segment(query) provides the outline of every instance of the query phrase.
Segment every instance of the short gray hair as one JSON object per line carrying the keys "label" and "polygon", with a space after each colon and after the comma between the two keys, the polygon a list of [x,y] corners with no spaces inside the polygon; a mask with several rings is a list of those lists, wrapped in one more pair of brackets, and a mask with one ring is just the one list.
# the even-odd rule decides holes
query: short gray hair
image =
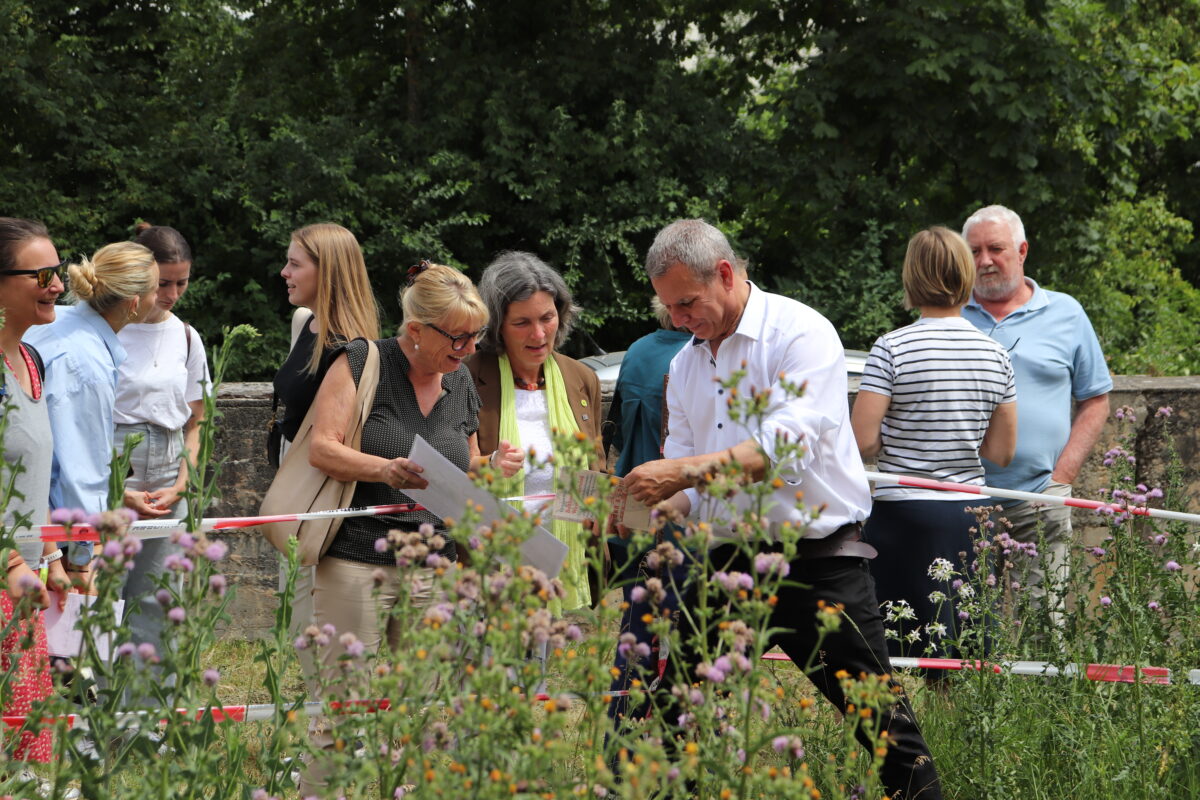
{"label": "short gray hair", "polygon": [[724,234],[718,229],[702,219],[684,219],[669,224],[657,234],[647,254],[645,266],[648,277],[652,280],[660,277],[676,264],[684,264],[692,273],[694,278],[703,283],[711,281],[716,271],[716,264],[723,259],[736,267],[738,259]]}
{"label": "short gray hair", "polygon": [[501,330],[509,304],[527,299],[537,292],[546,292],[553,298],[559,319],[558,328],[553,347],[558,350],[571,332],[579,310],[574,304],[571,292],[561,275],[534,254],[521,251],[506,251],[499,254],[485,270],[478,285],[478,289],[489,312],[490,323],[478,349],[491,353],[504,353],[504,346]]}
{"label": "short gray hair", "polygon": [[967,239],[970,229],[979,223],[990,222],[1004,224],[1008,226],[1016,248],[1026,241],[1025,230],[1021,218],[1012,210],[1001,205],[991,205],[975,211],[963,224],[962,233],[963,240]]}

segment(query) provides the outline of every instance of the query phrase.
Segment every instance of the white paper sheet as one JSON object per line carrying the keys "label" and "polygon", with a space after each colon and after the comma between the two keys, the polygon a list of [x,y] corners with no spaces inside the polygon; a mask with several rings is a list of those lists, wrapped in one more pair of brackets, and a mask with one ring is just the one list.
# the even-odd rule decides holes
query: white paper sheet
{"label": "white paper sheet", "polygon": [[[650,530],[650,507],[630,496],[624,485],[617,485],[608,496],[612,516],[618,519],[623,526],[634,530]],[[555,499],[552,511],[553,518],[567,521],[578,522],[595,519],[595,512],[576,501],[576,497],[569,493],[559,493]],[[598,496],[597,486],[599,482],[611,480],[608,474],[590,470],[582,470],[575,473],[576,495],[580,497]]]}
{"label": "white paper sheet", "polygon": [[[83,633],[77,626],[83,606],[92,604],[95,600],[94,596],[75,593],[68,593],[65,610],[59,611],[52,592],[50,607],[45,610],[44,619],[47,635],[48,651],[51,656],[74,658],[79,656],[83,643]],[[112,643],[112,636],[97,636],[96,646],[100,659],[106,662],[111,661]],[[114,605],[117,621],[123,620],[124,600],[115,600]]]}
{"label": "white paper sheet", "polygon": [[[513,509],[473,483],[466,474],[416,434],[409,459],[423,468],[422,476],[429,482],[425,490],[406,489],[405,494],[437,516],[443,518],[461,519],[467,503],[471,502],[483,508],[483,520],[503,519]],[[538,527],[520,547],[523,562],[540,570],[550,577],[557,577],[567,556],[568,547],[542,527]]]}

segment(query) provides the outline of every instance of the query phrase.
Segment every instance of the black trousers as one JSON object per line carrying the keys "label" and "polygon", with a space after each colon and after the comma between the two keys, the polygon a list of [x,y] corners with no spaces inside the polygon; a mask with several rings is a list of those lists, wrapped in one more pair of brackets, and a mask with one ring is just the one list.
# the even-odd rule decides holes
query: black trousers
{"label": "black trousers", "polygon": [[[845,711],[846,700],[836,673],[843,669],[853,676],[891,673],[882,621],[867,560],[861,558],[839,557],[808,559],[800,557],[790,563],[789,580],[797,581],[805,587],[782,587],[768,626],[788,629],[773,636],[771,642],[781,648],[799,668],[807,664],[817,645],[816,616],[819,602],[844,605],[844,617],[839,631],[826,637],[821,643],[810,678],[821,693],[840,710]],[[894,800],[941,800],[942,794],[937,771],[906,696],[895,680],[891,683],[900,701],[883,716],[882,729],[889,732],[889,744],[880,775],[886,791]],[[753,563],[733,545],[725,545],[712,550],[711,562],[729,571],[736,570],[753,574]],[[700,680],[694,670],[700,660],[688,631],[682,631],[681,653],[671,655],[689,685]],[[697,588],[694,583],[686,588],[682,603],[689,608],[697,607]],[[874,747],[866,731],[856,727],[855,736],[869,750]],[[677,720],[681,709],[668,706],[665,720]]]}

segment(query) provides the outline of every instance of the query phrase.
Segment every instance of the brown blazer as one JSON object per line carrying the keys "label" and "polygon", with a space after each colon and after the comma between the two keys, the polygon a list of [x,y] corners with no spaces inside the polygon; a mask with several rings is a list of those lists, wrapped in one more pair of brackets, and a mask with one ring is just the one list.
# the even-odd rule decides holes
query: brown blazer
{"label": "brown blazer", "polygon": [[[599,381],[594,372],[578,361],[555,352],[553,356],[564,378],[567,395],[579,430],[595,443],[596,455],[591,466],[595,469],[605,469],[601,441],[601,398]],[[500,403],[501,389],[497,354],[478,352],[466,361],[481,400],[478,437],[480,452],[485,455],[492,453],[499,445]]]}

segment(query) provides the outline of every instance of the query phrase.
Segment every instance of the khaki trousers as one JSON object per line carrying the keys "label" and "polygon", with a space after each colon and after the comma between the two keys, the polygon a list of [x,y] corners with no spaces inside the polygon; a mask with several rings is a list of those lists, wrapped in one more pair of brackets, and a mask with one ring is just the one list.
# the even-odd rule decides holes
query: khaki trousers
{"label": "khaki trousers", "polygon": [[[398,569],[326,557],[315,568],[312,597],[314,621],[319,627],[329,623],[337,630],[330,643],[320,654],[325,685],[335,700],[368,699],[370,668],[365,658],[361,670],[347,675],[338,664],[338,659],[346,650],[340,639],[342,633],[351,632],[363,643],[367,654],[377,653],[386,635],[390,649],[396,650],[403,628],[392,612],[400,597],[400,579],[410,580],[408,599],[411,608],[415,613],[431,604],[433,597],[434,571],[426,568],[411,569],[401,573]],[[331,767],[318,756],[302,772],[299,789],[300,797],[324,796]],[[310,727],[310,740],[315,748],[331,751],[335,742],[326,724],[318,723]],[[378,569],[387,577],[379,587],[375,587],[374,576]]]}

